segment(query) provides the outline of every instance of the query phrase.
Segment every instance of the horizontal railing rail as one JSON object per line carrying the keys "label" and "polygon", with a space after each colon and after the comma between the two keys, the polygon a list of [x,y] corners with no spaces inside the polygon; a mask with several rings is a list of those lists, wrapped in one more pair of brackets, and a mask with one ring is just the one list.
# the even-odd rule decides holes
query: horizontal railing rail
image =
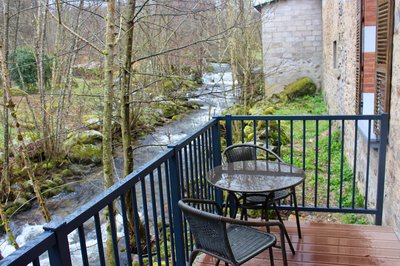
{"label": "horizontal railing rail", "polygon": [[[225,147],[237,143],[243,143],[248,142],[263,145],[272,149],[287,162],[305,170],[307,179],[298,187],[299,203],[299,210],[306,211],[375,214],[375,224],[382,224],[382,207],[388,126],[388,114],[381,115],[338,115],[270,116],[226,116],[217,118],[224,122],[225,128]],[[280,204],[280,209],[293,210],[292,202]],[[376,122],[381,126],[380,136],[374,133],[373,127]],[[379,174],[374,175],[372,169]]]}
{"label": "horizontal railing rail", "polygon": [[[1,265],[25,265],[29,263],[36,265],[46,264],[55,265],[107,265],[108,260],[112,260],[115,265],[131,265],[136,262],[140,265],[184,265],[194,244],[194,240],[176,202],[185,197],[214,199],[222,204],[224,194],[207,183],[206,174],[213,167],[221,164],[221,152],[225,147],[237,142],[250,142],[266,146],[273,149],[287,162],[306,170],[306,181],[298,187],[299,209],[305,211],[344,212],[374,214],[379,225],[382,221],[383,191],[388,119],[387,114],[377,116],[226,116],[216,117],[204,126],[183,140],[169,147],[157,157],[105,191],[67,217],[64,221],[51,223],[44,226],[44,232],[35,239],[0,262]],[[374,121],[379,121],[381,128],[380,135],[376,140],[372,127]],[[367,124],[368,132],[361,137],[359,126],[362,120]],[[292,210],[291,201],[280,203],[280,208]],[[373,176],[372,167],[377,167],[377,176]],[[361,153],[365,155],[363,161],[359,160]]]}

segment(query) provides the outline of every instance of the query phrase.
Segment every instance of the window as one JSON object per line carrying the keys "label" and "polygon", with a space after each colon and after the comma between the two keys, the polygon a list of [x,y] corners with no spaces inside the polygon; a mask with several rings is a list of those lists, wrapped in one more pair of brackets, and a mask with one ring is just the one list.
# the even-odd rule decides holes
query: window
{"label": "window", "polygon": [[337,41],[334,41],[333,44],[333,68],[336,69],[337,67]]}

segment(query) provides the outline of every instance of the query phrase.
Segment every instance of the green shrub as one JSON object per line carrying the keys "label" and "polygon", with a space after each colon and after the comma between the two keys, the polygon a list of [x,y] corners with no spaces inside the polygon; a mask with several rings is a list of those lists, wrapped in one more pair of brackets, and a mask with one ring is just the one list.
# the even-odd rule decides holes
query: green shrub
{"label": "green shrub", "polygon": [[[28,48],[21,48],[10,54],[9,58],[10,66],[10,76],[13,81],[22,89],[25,83],[28,92],[36,92],[37,72],[37,65],[34,52]],[[51,61],[50,57],[45,54],[43,59],[44,75],[44,79],[45,83],[49,82],[51,78]]]}

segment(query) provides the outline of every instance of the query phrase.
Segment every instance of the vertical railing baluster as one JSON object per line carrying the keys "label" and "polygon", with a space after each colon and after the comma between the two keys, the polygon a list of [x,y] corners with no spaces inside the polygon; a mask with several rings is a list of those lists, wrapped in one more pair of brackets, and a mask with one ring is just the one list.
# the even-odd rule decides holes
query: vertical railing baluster
{"label": "vertical railing baluster", "polygon": [[200,195],[200,191],[199,176],[199,172],[197,149],[197,139],[196,137],[193,141],[193,145],[194,163],[194,171],[195,175],[194,176],[196,184],[196,194],[197,198],[202,198],[201,193]]}
{"label": "vertical railing baluster", "polygon": [[130,240],[128,224],[129,223],[127,218],[126,211],[125,197],[124,195],[120,195],[121,214],[122,216],[123,222],[124,236],[124,240],[126,248],[125,247],[126,250],[127,260],[130,266],[132,264],[131,249],[130,244]]}
{"label": "vertical railing baluster", "polygon": [[253,142],[256,146],[257,142],[257,121],[255,120],[253,120]]}
{"label": "vertical railing baluster", "polygon": [[389,120],[389,115],[386,113],[382,113],[380,118],[381,120],[380,136],[379,151],[379,164],[378,168],[377,187],[377,200],[376,204],[377,208],[377,212],[375,220],[375,225],[382,225],[383,206],[384,194],[385,177],[386,157],[386,152],[388,140]]}
{"label": "vertical railing baluster", "polygon": [[245,137],[244,139],[245,135],[244,128],[245,128],[244,124],[244,120],[242,120],[240,121],[241,127],[241,142],[244,143],[245,141]]}
{"label": "vertical railing baluster", "polygon": [[344,148],[345,130],[345,122],[346,121],[342,120],[341,133],[341,148],[340,171],[340,182],[339,201],[339,208],[342,208],[343,187],[343,182],[344,164]]}
{"label": "vertical railing baluster", "polygon": [[201,160],[203,172],[202,173],[201,178],[203,181],[204,198],[208,198],[208,192],[207,194],[208,189],[208,185],[206,180],[205,178],[206,172],[207,174],[206,165],[206,160],[205,145],[204,134],[201,134],[201,157],[199,158],[203,158]]}
{"label": "vertical railing baluster", "polygon": [[173,218],[173,232],[175,236],[175,240],[176,262],[177,265],[183,265],[186,263],[184,251],[183,228],[183,224],[182,215],[181,211],[178,205],[178,201],[181,199],[180,194],[180,176],[178,164],[178,155],[176,146],[167,146],[174,150],[174,154],[169,160],[170,173],[171,195],[172,206]]}
{"label": "vertical railing baluster", "polygon": [[171,179],[170,160],[167,160],[169,161],[165,163],[165,174],[167,182],[166,185],[166,190],[167,194],[166,196],[167,200],[168,214],[168,219],[170,231],[171,252],[172,265],[176,262],[175,257],[176,254],[174,236],[173,218],[172,201],[171,196],[172,198],[171,191],[172,183]]}
{"label": "vertical railing baluster", "polygon": [[99,215],[97,212],[94,216],[95,227],[97,244],[98,248],[99,260],[99,262],[101,266],[105,266],[106,265],[105,260],[103,242],[102,238],[101,225]]}
{"label": "vertical railing baluster", "polygon": [[201,149],[201,143],[200,136],[196,138],[197,142],[197,156],[196,165],[198,165],[197,180],[199,180],[199,184],[200,198],[203,199],[204,199],[204,194],[203,189],[204,191],[203,177],[203,173]]}
{"label": "vertical railing baluster", "polygon": [[277,120],[277,124],[278,136],[278,145],[277,149],[278,147],[277,153],[280,157],[281,155],[281,143],[282,145],[281,140],[281,120]]}
{"label": "vertical railing baluster", "polygon": [[183,164],[184,166],[184,161],[182,153],[182,152],[181,148],[178,152],[177,150],[178,155],[179,169],[179,173],[183,173],[180,176],[181,192],[180,190],[181,196],[181,198],[185,198],[185,191],[184,174],[184,169]]}
{"label": "vertical railing baluster", "polygon": [[134,185],[131,189],[132,206],[134,217],[134,228],[135,238],[137,250],[139,265],[144,265],[143,262],[143,257],[141,243],[141,233],[140,226],[139,226],[141,222],[140,217],[138,211],[137,199],[136,190],[136,186]]}
{"label": "vertical railing baluster", "polygon": [[[306,127],[306,120],[303,120],[303,145],[302,162],[302,168],[305,172],[306,166],[306,162],[305,158],[306,154],[306,132],[307,134]],[[303,181],[302,186],[302,206],[305,206],[305,181]]]}
{"label": "vertical railing baluster", "polygon": [[316,128],[315,141],[316,139],[315,148],[315,178],[314,197],[314,207],[317,207],[318,205],[318,173],[319,161],[318,163],[319,156],[318,158],[319,151],[318,147],[319,137],[319,120],[316,120],[315,122]]}
{"label": "vertical railing baluster", "polygon": [[[148,210],[147,203],[147,197],[145,177],[144,177],[140,180],[141,186],[142,201],[143,207],[144,225],[145,229],[146,243],[147,247],[151,247],[151,240],[149,224]],[[150,248],[147,248],[148,260],[150,265],[152,265],[152,253]]]}
{"label": "vertical railing baluster", "polygon": [[[219,125],[219,121],[213,126],[212,130],[213,148],[213,166],[215,167],[221,165],[221,159],[222,161],[221,154],[221,145],[220,138]],[[215,196],[216,200],[221,207],[222,205],[223,199],[223,195],[222,190],[216,188],[215,192]]]}
{"label": "vertical railing baluster", "polygon": [[193,164],[194,166],[192,142],[190,142],[189,145],[189,157],[190,165],[189,163],[190,168],[190,172],[191,188],[192,193],[191,197],[194,198],[198,198],[198,197],[197,193],[195,196],[195,184],[194,175],[194,171]]}
{"label": "vertical railing baluster", "polygon": [[[159,232],[158,225],[157,206],[156,199],[155,194],[156,194],[154,186],[155,186],[154,181],[154,175],[153,170],[150,174],[150,188],[152,207],[153,220],[154,232],[155,242],[156,246],[157,260],[158,265],[161,265],[161,254],[160,245]],[[161,209],[164,206],[160,206]]]}
{"label": "vertical railing baluster", "polygon": [[232,141],[232,117],[231,115],[227,115],[225,116],[226,126],[226,145],[229,146],[233,144]]}
{"label": "vertical railing baluster", "polygon": [[191,195],[191,185],[189,179],[189,163],[188,152],[188,148],[186,145],[184,148],[184,156],[185,168],[186,186],[186,197],[193,197],[193,195]]}
{"label": "vertical railing baluster", "polygon": [[327,208],[331,207],[330,206],[330,194],[331,176],[331,154],[332,136],[332,120],[329,120],[328,131],[328,160],[327,165],[328,163],[327,170],[328,170],[327,173]]}
{"label": "vertical railing baluster", "polygon": [[[211,169],[212,161],[211,151],[212,147],[211,136],[211,129],[208,129],[206,132],[206,172],[207,172]],[[210,185],[208,185],[208,193],[207,198],[209,199],[213,199],[212,190],[212,186]]]}
{"label": "vertical railing baluster", "polygon": [[353,210],[355,206],[356,182],[357,172],[357,158],[358,140],[358,121],[357,119],[353,122],[355,122],[355,129],[354,127],[355,134],[354,138],[355,138],[354,142],[353,165],[353,171],[352,190],[352,199],[351,206]]}
{"label": "vertical railing baluster", "polygon": [[60,266],[68,265],[72,265],[68,239],[68,234],[66,228],[67,223],[65,221],[61,222],[51,222],[43,227],[44,231],[54,232],[56,237],[56,245],[53,246],[48,250],[50,265],[62,265]]}
{"label": "vertical railing baluster", "polygon": [[108,221],[110,226],[111,236],[113,250],[114,260],[115,265],[118,266],[120,265],[118,249],[118,243],[116,231],[115,216],[114,212],[115,210],[114,203],[110,203],[109,205],[108,203],[108,211],[109,221]]}
{"label": "vertical railing baluster", "polygon": [[369,179],[370,163],[371,145],[371,134],[372,122],[369,118],[368,123],[368,134],[367,141],[368,139],[367,148],[367,155],[366,174],[366,179],[365,184],[366,182],[365,193],[365,199],[364,208],[366,209],[368,208],[369,186]]}
{"label": "vertical railing baluster", "polygon": [[269,146],[269,119],[267,119],[265,120],[266,124],[266,147],[268,150]]}
{"label": "vertical railing baluster", "polygon": [[293,134],[294,134],[293,129],[294,131],[293,126],[293,121],[291,118],[290,123],[290,164],[294,165],[293,164],[293,157],[294,152],[293,150],[294,146],[293,139],[294,141]]}
{"label": "vertical railing baluster", "polygon": [[32,261],[33,266],[40,266],[41,265],[40,262],[39,258],[37,258]]}
{"label": "vertical railing baluster", "polygon": [[[158,169],[157,170],[159,195],[160,207],[161,220],[163,240],[164,246],[164,250],[165,262],[166,266],[170,265],[169,264],[169,258],[168,260],[169,255],[168,251],[166,225],[165,221],[166,221],[164,206],[164,199],[163,184],[161,167],[160,166],[156,168]],[[168,186],[168,183],[165,185]]]}
{"label": "vertical railing baluster", "polygon": [[85,233],[84,230],[83,225],[79,225],[81,226],[78,226],[78,232],[80,245],[81,251],[82,260],[82,264],[86,266],[87,265],[89,265],[87,250],[86,243]]}

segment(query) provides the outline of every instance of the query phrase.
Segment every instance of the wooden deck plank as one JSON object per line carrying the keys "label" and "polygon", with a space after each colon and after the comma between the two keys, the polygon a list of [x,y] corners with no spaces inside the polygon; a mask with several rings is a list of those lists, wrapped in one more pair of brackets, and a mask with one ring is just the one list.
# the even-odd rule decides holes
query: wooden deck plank
{"label": "wooden deck plank", "polygon": [[[296,255],[291,254],[287,244],[287,254],[289,265],[298,266],[314,266],[318,265],[322,266],[343,265],[381,265],[400,266],[400,241],[390,227],[363,225],[328,224],[316,223],[302,223],[301,226],[303,238],[298,239],[296,225],[293,221],[285,223],[291,239],[296,250]],[[268,252],[264,252],[244,265],[246,266],[261,265],[269,265],[269,257]],[[215,259],[208,256],[202,256],[198,265],[215,265]],[[274,249],[274,257],[275,265],[282,265],[281,257],[281,253],[279,249]]]}

